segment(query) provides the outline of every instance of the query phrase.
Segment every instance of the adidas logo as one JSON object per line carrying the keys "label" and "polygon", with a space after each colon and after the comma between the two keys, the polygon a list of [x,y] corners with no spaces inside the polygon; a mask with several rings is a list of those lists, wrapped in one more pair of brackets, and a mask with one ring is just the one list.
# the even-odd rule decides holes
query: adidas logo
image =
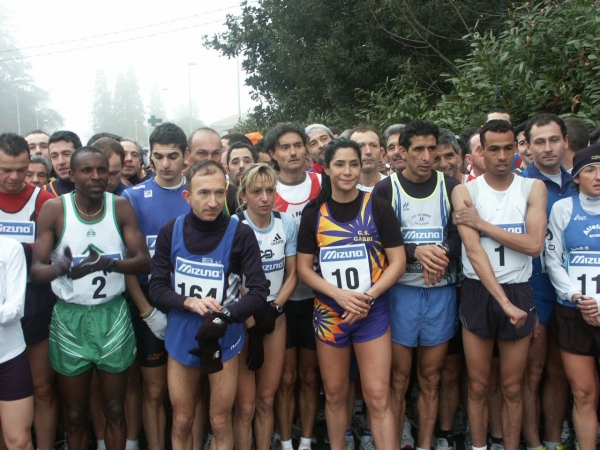
{"label": "adidas logo", "polygon": [[96,236],[95,230],[91,229],[87,232],[87,237],[92,237]]}
{"label": "adidas logo", "polygon": [[278,233],[277,233],[273,240],[271,244],[272,245],[282,244],[284,242],[283,240]]}
{"label": "adidas logo", "polygon": [[574,220],[587,220],[587,216],[582,216],[578,214],[574,217]]}

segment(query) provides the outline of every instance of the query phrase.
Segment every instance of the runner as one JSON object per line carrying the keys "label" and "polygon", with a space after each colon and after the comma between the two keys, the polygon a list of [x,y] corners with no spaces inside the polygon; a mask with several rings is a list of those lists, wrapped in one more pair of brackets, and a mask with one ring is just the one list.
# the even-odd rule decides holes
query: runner
{"label": "runner", "polygon": [[[123,197],[130,201],[133,207],[151,255],[154,255],[157,236],[163,225],[171,220],[190,211],[190,205],[184,200],[185,182],[182,172],[187,142],[185,134],[181,128],[171,123],[164,123],[155,128],[150,137],[150,157],[156,171],[156,176],[139,184],[123,193]],[[150,450],[161,450],[165,448],[166,413],[164,400],[167,387],[167,354],[164,342],[166,323],[165,313],[154,307],[149,301],[149,277],[145,275],[138,277],[126,275],[127,291],[137,310],[132,316],[137,340],[138,360],[140,365],[143,382],[143,419],[145,434]]]}
{"label": "runner", "polygon": [[557,292],[557,304],[551,326],[574,397],[573,419],[579,450],[595,450],[598,421],[596,410],[598,402],[597,359],[600,355],[600,319],[598,313],[600,297],[600,287],[598,274],[600,269],[600,187],[600,145],[594,145],[578,151],[574,156],[573,179],[579,192],[577,196],[560,200],[554,204],[550,216],[549,231],[554,238],[551,245],[547,246],[546,259],[549,276]]}
{"label": "runner", "polygon": [[[297,284],[296,263],[297,224],[289,214],[272,211],[276,197],[277,175],[268,165],[254,164],[246,168],[239,185],[240,204],[245,204],[246,208],[238,217],[241,222],[247,224],[253,229],[260,246],[263,270],[266,276],[269,289],[268,299],[269,307],[254,315],[254,320],[248,326],[248,344],[242,352],[239,364],[239,373],[234,426],[236,449],[250,449],[252,444],[252,420],[254,416],[254,439],[257,450],[269,450],[274,423],[273,405],[283,368],[286,338],[286,326],[283,308]],[[260,353],[264,345],[264,356]],[[259,349],[254,352],[255,345]]]}
{"label": "runner", "polygon": [[[34,415],[34,424],[36,432],[36,447],[41,450],[50,450],[54,448],[58,418],[58,405],[56,397],[56,374],[50,365],[48,350],[49,327],[53,308],[56,300],[49,283],[38,285],[27,283],[25,295],[25,305],[24,316],[21,320],[33,382],[35,406]],[[43,203],[55,197],[50,193],[25,183],[29,165],[30,153],[27,142],[24,138],[12,133],[0,134],[0,223],[4,226],[0,227],[0,235],[13,239],[23,245],[28,263],[26,269],[28,275],[31,264],[32,250],[36,234],[36,222]]]}
{"label": "runner", "polygon": [[[338,137],[327,146],[324,157],[324,184],[320,194],[303,212],[299,235],[298,272],[301,279],[316,292],[313,321],[320,367],[326,395],[326,417],[329,439],[333,450],[344,449],[347,423],[347,403],[351,350],[355,350],[361,375],[363,395],[370,413],[373,435],[378,449],[397,449],[394,420],[389,397],[391,340],[389,328],[389,305],[385,291],[404,273],[406,263],[402,238],[394,220],[393,211],[385,200],[374,197],[357,189],[361,168],[361,150],[356,142]],[[315,254],[318,256],[320,276],[313,269]]]}
{"label": "runner", "polygon": [[67,444],[70,450],[88,449],[88,425],[90,384],[93,369],[98,373],[106,423],[105,437],[107,448],[125,448],[126,428],[124,417],[124,400],[128,368],[136,358],[135,339],[128,308],[122,294],[125,289],[124,273],[147,273],[150,269],[150,258],[138,226],[134,212],[128,202],[105,192],[108,179],[108,159],[95,147],[83,147],[72,153],[70,161],[70,178],[74,181],[76,191],[48,201],[43,207],[38,220],[38,234],[34,249],[31,279],[34,283],[52,282],[52,289],[59,299],[54,308],[50,332],[50,363],[58,375],[60,398],[63,403]]}
{"label": "runner", "polygon": [[468,414],[474,450],[485,449],[487,441],[487,401],[494,341],[498,343],[500,362],[500,381],[504,401],[502,409],[502,424],[504,445],[507,450],[518,450],[523,411],[523,379],[530,339],[535,323],[535,307],[532,290],[527,282],[531,274],[531,260],[540,254],[543,245],[546,227],[546,192],[541,182],[516,176],[510,170],[516,147],[513,127],[507,121],[491,120],[484,124],[480,133],[482,145],[477,150],[484,163],[486,173],[472,182],[456,187],[453,194],[454,220],[458,227],[463,243],[462,263],[465,280],[463,284],[460,315],[463,326],[463,341],[469,379]]}
{"label": "runner", "polygon": [[[262,269],[258,244],[250,227],[240,223],[236,217],[229,217],[222,212],[226,196],[226,182],[224,168],[217,162],[207,159],[191,167],[188,172],[184,197],[192,207],[192,211],[169,222],[162,228],[157,238],[150,285],[150,300],[157,305],[170,309],[164,344],[169,354],[167,373],[169,393],[173,408],[172,446],[174,450],[192,449],[192,427],[202,371],[208,374],[211,389],[209,410],[214,439],[211,445],[215,448],[233,448],[232,411],[236,390],[238,367],[238,355],[244,345],[243,321],[265,306],[267,294],[266,279]],[[246,293],[240,297],[241,275],[245,276]]]}
{"label": "runner", "polygon": [[1,429],[5,444],[8,450],[28,450],[33,449],[31,433],[34,412],[33,385],[29,364],[25,351],[26,346],[20,321],[24,314],[25,306],[25,291],[27,272],[25,256],[21,245],[15,240],[0,236],[0,417]]}

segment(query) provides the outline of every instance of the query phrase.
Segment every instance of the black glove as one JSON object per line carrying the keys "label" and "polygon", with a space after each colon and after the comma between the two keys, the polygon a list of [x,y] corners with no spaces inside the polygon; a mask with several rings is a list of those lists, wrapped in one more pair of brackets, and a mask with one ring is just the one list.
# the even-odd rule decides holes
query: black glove
{"label": "black glove", "polygon": [[61,256],[57,261],[52,264],[55,266],[57,277],[60,277],[66,275],[68,276],[71,267],[72,261],[72,253],[69,247],[68,246],[64,248],[63,256]]}
{"label": "black glove", "polygon": [[248,357],[247,355],[246,363],[251,371],[255,371],[259,369],[263,366],[264,360],[264,350],[263,341],[264,333],[258,330],[256,326],[247,329],[248,337]]}
{"label": "black glove", "polygon": [[223,337],[226,333],[228,325],[232,323],[231,319],[228,315],[218,312],[214,312],[208,315],[200,327],[195,339],[200,343],[200,347],[206,341],[215,340]]}
{"label": "black glove", "polygon": [[274,307],[268,306],[268,307],[259,312],[254,315],[255,327],[264,334],[269,334],[273,332],[275,325],[276,320],[280,315]]}
{"label": "black glove", "polygon": [[69,272],[70,278],[74,279],[74,280],[82,278],[87,275],[94,272],[103,271],[105,275],[112,270],[107,270],[113,261],[113,259],[102,256],[96,251],[92,245],[88,245],[89,256],[79,263],[71,268]]}
{"label": "black glove", "polygon": [[197,348],[192,349],[187,353],[197,356],[201,359],[201,367],[204,373],[209,374],[215,373],[220,371],[223,369],[222,358],[222,351],[218,340],[208,340],[210,341],[205,341]]}

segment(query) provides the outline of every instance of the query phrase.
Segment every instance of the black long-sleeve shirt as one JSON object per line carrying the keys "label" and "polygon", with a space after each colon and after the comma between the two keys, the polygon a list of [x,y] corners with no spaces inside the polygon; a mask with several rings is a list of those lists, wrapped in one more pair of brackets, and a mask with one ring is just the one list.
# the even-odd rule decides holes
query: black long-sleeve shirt
{"label": "black long-sleeve shirt", "polygon": [[[431,177],[426,181],[422,183],[416,183],[409,180],[400,173],[398,174],[398,178],[402,187],[408,195],[414,198],[427,198],[433,193],[437,186],[437,175],[434,170]],[[461,250],[461,242],[459,233],[455,224],[450,220],[448,224],[448,237],[445,243],[449,246],[448,258],[456,260],[460,258]],[[376,184],[373,190],[373,195],[381,197],[391,203],[393,196],[391,177],[387,177]],[[447,197],[451,199],[453,190],[459,183],[459,181],[444,174]],[[411,243],[405,243],[405,248],[407,256],[407,263],[412,263],[416,261],[414,255],[417,244]],[[453,211],[451,204],[451,213]]]}
{"label": "black long-sleeve shirt", "polygon": [[[260,250],[254,233],[250,227],[244,224],[239,223],[234,234],[228,269],[226,273],[226,281],[231,273],[245,277],[246,292],[239,301],[228,304],[227,307],[234,322],[242,322],[252,315],[266,306],[266,299],[268,294],[267,281],[262,268]],[[172,288],[172,278],[174,269],[171,260],[171,245],[175,221],[175,218],[163,226],[157,238],[155,254],[152,260],[152,275],[149,288],[151,302],[159,307],[168,309],[173,308],[184,310],[184,302],[186,297],[175,292]],[[185,246],[189,252],[196,254],[206,254],[212,252],[221,242],[231,218],[221,213],[214,221],[205,221],[200,219],[192,211],[185,216],[183,237]]]}

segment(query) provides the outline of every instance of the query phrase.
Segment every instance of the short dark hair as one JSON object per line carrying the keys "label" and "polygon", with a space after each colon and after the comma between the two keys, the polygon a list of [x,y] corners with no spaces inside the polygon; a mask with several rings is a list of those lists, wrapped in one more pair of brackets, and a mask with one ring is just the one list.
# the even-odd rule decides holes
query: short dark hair
{"label": "short dark hair", "polygon": [[152,152],[154,144],[169,145],[173,144],[180,149],[183,156],[187,148],[187,139],[183,130],[175,124],[170,122],[166,122],[159,125],[154,129],[149,138],[150,150]]}
{"label": "short dark hair", "polygon": [[31,156],[30,163],[36,163],[44,165],[45,169],[49,177],[51,174],[53,169],[51,163],[48,159],[41,155],[35,155]]}
{"label": "short dark hair", "polygon": [[524,133],[527,125],[527,122],[524,122],[519,124],[514,127],[515,137],[516,138],[518,134],[522,132]]}
{"label": "short dark hair", "polygon": [[446,128],[439,128],[439,133],[437,141],[437,146],[447,146],[451,147],[456,154],[459,154],[460,150],[460,146],[454,133]]}
{"label": "short dark hair", "polygon": [[256,163],[258,159],[256,152],[253,146],[242,142],[237,141],[230,145],[227,151],[226,158],[226,164],[228,165],[230,161],[230,156],[232,151],[236,149],[239,149],[244,148],[249,150],[250,151],[253,162]]}
{"label": "short dark hair", "polygon": [[472,137],[475,135],[480,133],[480,128],[478,127],[468,127],[461,132],[459,136],[459,140],[461,140],[464,142],[465,146],[464,154],[471,154],[470,142]]}
{"label": "short dark hair", "polygon": [[283,135],[289,133],[295,133],[299,135],[305,146],[308,144],[308,137],[304,129],[298,124],[294,122],[284,122],[277,124],[270,130],[265,138],[265,146],[269,152],[275,152],[275,147],[278,142],[279,138]]}
{"label": "short dark hair", "polygon": [[408,123],[404,128],[401,133],[399,143],[403,147],[408,151],[411,144],[412,138],[416,136],[426,136],[433,135],[436,139],[436,143],[439,136],[439,127],[432,122],[424,120],[415,120]]}
{"label": "short dark hair", "polygon": [[71,171],[75,172],[75,164],[79,158],[79,155],[83,153],[92,153],[101,155],[102,157],[106,159],[106,163],[108,168],[108,159],[104,153],[99,149],[93,146],[83,146],[85,147],[80,147],[75,150],[71,155],[69,167]]}
{"label": "short dark hair", "polygon": [[75,149],[76,150],[82,147],[81,141],[79,137],[76,133],[70,131],[64,130],[60,130],[62,131],[57,131],[50,135],[48,144],[49,146],[53,143],[63,141],[67,142],[72,143]]}
{"label": "short dark hair", "polygon": [[25,138],[29,136],[29,135],[36,134],[43,134],[47,136],[49,136],[49,134],[42,130],[38,129],[30,131],[24,135]]}
{"label": "short dark hair", "polygon": [[514,128],[510,122],[504,120],[495,119],[485,122],[481,128],[480,136],[482,148],[485,148],[485,135],[487,132],[502,133],[512,132],[513,136],[513,140],[516,136],[514,130]]}
{"label": "short dark hair", "polygon": [[107,132],[102,132],[94,134],[92,137],[90,137],[86,145],[90,146],[94,145],[92,144],[102,138],[110,138],[114,140],[119,141],[121,140],[121,137],[115,134]]}
{"label": "short dark hair", "polygon": [[525,130],[525,136],[528,143],[530,143],[531,139],[531,131],[534,125],[539,127],[547,125],[553,122],[557,123],[559,126],[564,140],[567,136],[567,129],[565,124],[563,120],[558,116],[554,114],[547,113],[543,113],[535,116],[528,121]]}
{"label": "short dark hair", "polygon": [[490,114],[494,113],[498,113],[507,114],[509,117],[509,123],[513,122],[512,121],[512,117],[510,113],[507,109],[503,108],[493,108],[486,113],[485,117],[485,121],[488,121],[488,118]]}
{"label": "short dark hair", "polygon": [[368,125],[358,125],[351,130],[349,136],[351,136],[355,133],[359,133],[374,132],[377,137],[379,141],[379,144],[382,145],[381,140],[381,138],[378,131],[373,127]]}
{"label": "short dark hair", "polygon": [[226,173],[224,168],[219,163],[209,158],[200,161],[194,165],[187,171],[186,176],[186,189],[191,192],[192,184],[192,180],[194,176],[199,175],[201,176],[206,175],[210,175],[221,171],[226,179]]}
{"label": "short dark hair", "polygon": [[117,141],[109,137],[103,137],[95,141],[91,145],[99,149],[106,155],[108,159],[114,154],[119,155],[122,165],[124,164],[125,152],[123,146]]}
{"label": "short dark hair", "polygon": [[576,152],[589,145],[590,137],[589,129],[586,123],[581,119],[577,117],[568,117],[563,120],[567,129],[568,139],[568,146],[571,151]]}
{"label": "short dark hair", "polygon": [[29,157],[30,154],[29,147],[27,142],[25,138],[15,133],[10,133],[0,133],[0,151],[11,157],[17,157],[26,152]]}
{"label": "short dark hair", "polygon": [[253,144],[251,140],[246,136],[240,133],[232,133],[224,135],[220,138],[222,139],[226,139],[229,141],[228,146],[229,147],[234,143],[239,142],[252,146]]}

